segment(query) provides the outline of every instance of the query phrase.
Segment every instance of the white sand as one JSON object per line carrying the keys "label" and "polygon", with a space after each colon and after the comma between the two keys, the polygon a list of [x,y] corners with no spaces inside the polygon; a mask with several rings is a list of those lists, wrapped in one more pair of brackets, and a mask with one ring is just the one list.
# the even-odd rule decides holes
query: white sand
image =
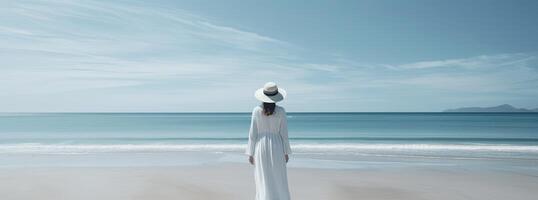
{"label": "white sand", "polygon": [[[31,199],[46,200],[80,200],[84,199],[93,200],[132,200],[143,199],[147,200],[208,199],[231,200],[254,199],[253,168],[246,164],[226,164],[224,165],[181,167],[136,167],[114,168],[110,167],[32,168],[5,168],[0,171],[0,199],[5,200]],[[384,170],[345,170],[289,168],[290,189],[293,200],[386,199],[415,200],[424,199],[449,200],[468,199],[514,199],[522,200],[538,198],[538,177],[532,175],[503,172],[449,171],[410,169]]]}

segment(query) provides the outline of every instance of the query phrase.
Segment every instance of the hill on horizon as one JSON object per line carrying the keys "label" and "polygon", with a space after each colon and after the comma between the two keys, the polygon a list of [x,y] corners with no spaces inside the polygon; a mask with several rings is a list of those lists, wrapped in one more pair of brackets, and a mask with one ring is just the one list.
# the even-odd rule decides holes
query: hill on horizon
{"label": "hill on horizon", "polygon": [[517,108],[511,105],[507,104],[502,104],[502,105],[490,107],[466,107],[451,109],[444,110],[443,112],[538,112],[538,108],[532,109],[521,108]]}

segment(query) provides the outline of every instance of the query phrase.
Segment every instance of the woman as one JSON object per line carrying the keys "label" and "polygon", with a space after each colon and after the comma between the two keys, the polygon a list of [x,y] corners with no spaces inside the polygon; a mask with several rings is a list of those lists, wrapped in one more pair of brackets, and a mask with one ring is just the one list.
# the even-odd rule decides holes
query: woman
{"label": "woman", "polygon": [[286,163],[289,159],[288,155],[291,154],[291,150],[288,137],[286,112],[283,107],[277,106],[275,103],[284,99],[287,93],[282,89],[279,89],[274,82],[269,82],[255,92],[255,97],[259,100],[263,102],[262,105],[255,107],[252,113],[251,126],[250,126],[248,146],[246,152],[249,157],[249,162],[255,166],[256,200],[289,200],[290,196],[288,187]]}

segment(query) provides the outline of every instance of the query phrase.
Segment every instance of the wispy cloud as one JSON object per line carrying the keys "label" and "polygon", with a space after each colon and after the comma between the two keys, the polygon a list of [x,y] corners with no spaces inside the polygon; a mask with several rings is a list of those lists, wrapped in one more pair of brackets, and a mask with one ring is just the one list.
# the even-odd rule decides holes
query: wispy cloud
{"label": "wispy cloud", "polygon": [[[103,98],[108,95],[122,96],[126,97],[131,95],[146,98],[151,95],[172,94],[175,101],[187,102],[187,98],[199,99],[207,92],[219,93],[211,87],[223,87],[229,90],[251,94],[251,90],[268,80],[276,80],[293,84],[295,80],[308,75],[309,71],[327,70],[314,64],[303,65],[296,55],[300,50],[287,42],[259,34],[215,23],[203,17],[178,9],[139,2],[131,4],[101,1],[21,1],[12,3],[0,16],[4,19],[0,25],[0,56],[2,67],[0,71],[0,87],[4,101],[12,100],[15,105],[17,99],[37,96],[61,104],[73,104],[68,100],[74,95],[92,94],[96,98]],[[23,108],[43,110],[49,109],[35,106]],[[109,109],[120,102],[110,102],[108,107],[102,109]],[[236,100],[235,96],[224,96],[231,101]],[[199,97],[192,97],[198,91],[202,91]],[[133,104],[131,109],[136,110],[139,105]],[[17,107],[5,107],[1,110],[9,110]],[[293,64],[302,68],[289,67]],[[194,107],[199,110],[202,106]],[[223,90],[223,94],[230,93]]]}
{"label": "wispy cloud", "polygon": [[485,55],[475,57],[459,59],[436,60],[430,61],[424,61],[412,63],[404,64],[396,66],[396,68],[413,69],[422,69],[431,68],[450,67],[477,68],[484,67],[491,68],[497,66],[509,66],[521,64],[524,65],[530,62],[534,62],[538,59],[535,54],[521,53],[516,53],[514,54]]}
{"label": "wispy cloud", "polygon": [[[536,93],[528,88],[538,86],[538,76],[536,72],[537,53],[529,53],[492,55],[443,60],[430,60],[397,65],[382,63],[363,63],[359,60],[326,54],[326,59],[318,58],[323,52],[314,52],[285,41],[266,35],[242,30],[172,6],[153,4],[149,2],[85,1],[29,1],[12,1],[0,14],[0,69],[0,111],[245,111],[250,109],[248,105],[256,103],[251,93],[266,81],[276,81],[290,91],[290,100],[285,102],[292,110],[389,111],[430,110],[441,106],[452,107],[457,103],[477,102],[489,98],[491,102],[509,99],[518,101],[517,96],[538,97]],[[454,96],[462,96],[456,101],[452,100]]]}
{"label": "wispy cloud", "polygon": [[465,58],[442,60],[421,61],[412,63],[397,65],[379,65],[378,70],[367,70],[373,73],[382,71],[383,75],[375,76],[378,82],[387,82],[391,85],[405,85],[421,87],[429,87],[433,89],[451,89],[457,91],[465,91],[472,90],[477,92],[497,90],[498,91],[506,91],[512,89],[510,85],[515,84],[522,80],[534,80],[538,75],[538,71],[536,67],[538,63],[538,58],[536,53],[517,53],[513,54],[487,55]]}

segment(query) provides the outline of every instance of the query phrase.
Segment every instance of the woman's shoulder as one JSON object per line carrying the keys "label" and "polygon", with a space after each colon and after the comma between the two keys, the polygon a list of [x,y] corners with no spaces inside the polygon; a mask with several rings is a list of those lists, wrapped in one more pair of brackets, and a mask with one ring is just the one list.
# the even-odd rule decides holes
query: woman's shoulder
{"label": "woman's shoulder", "polygon": [[277,105],[276,104],[275,111],[276,109],[278,113],[279,112],[285,114],[286,112],[285,108],[281,106]]}
{"label": "woman's shoulder", "polygon": [[258,112],[262,110],[263,108],[259,105],[257,106],[255,106],[252,111],[253,114]]}

